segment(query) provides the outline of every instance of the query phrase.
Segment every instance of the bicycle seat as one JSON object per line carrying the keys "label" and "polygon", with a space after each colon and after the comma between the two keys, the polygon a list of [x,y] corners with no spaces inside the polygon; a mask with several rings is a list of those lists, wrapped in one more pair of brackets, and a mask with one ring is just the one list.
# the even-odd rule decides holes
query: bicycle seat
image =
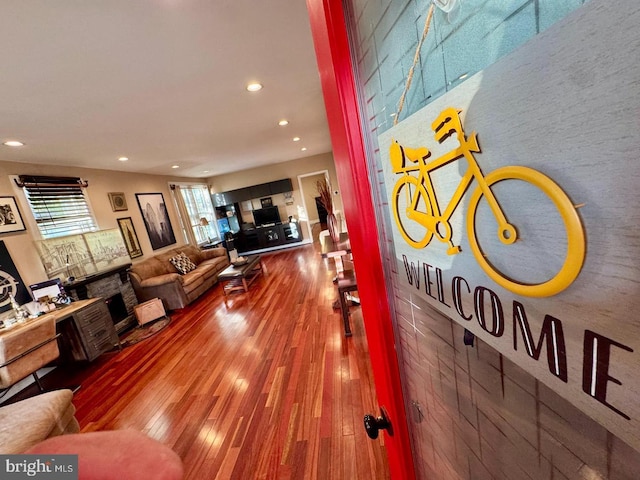
{"label": "bicycle seat", "polygon": [[415,163],[420,159],[427,159],[431,154],[427,147],[420,147],[415,149],[401,146],[397,140],[393,140],[390,149],[390,160],[394,173],[402,173],[405,169],[405,159],[407,159],[414,163]]}

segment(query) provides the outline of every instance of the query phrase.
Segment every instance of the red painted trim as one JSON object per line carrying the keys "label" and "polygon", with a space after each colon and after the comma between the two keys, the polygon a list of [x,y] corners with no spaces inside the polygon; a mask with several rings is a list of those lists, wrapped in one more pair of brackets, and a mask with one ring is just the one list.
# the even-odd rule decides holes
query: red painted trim
{"label": "red painted trim", "polygon": [[363,141],[360,125],[358,105],[342,3],[338,0],[307,0],[307,4],[331,135],[334,159],[353,251],[364,320],[377,394],[380,405],[386,408],[392,421],[394,432],[393,436],[385,435],[385,442],[392,479],[416,479],[402,392],[398,360],[395,348],[394,335],[387,296],[375,217],[375,208],[372,201]]}

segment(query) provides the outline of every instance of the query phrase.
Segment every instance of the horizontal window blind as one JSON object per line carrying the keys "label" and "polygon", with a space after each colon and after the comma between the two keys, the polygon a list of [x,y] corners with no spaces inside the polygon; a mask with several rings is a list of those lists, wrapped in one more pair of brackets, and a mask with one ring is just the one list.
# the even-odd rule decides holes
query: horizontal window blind
{"label": "horizontal window blind", "polygon": [[20,175],[18,185],[23,188],[38,227],[44,238],[53,238],[68,235],[84,233],[96,230],[95,222],[83,190],[87,185],[82,179],[73,177],[50,177],[24,176]]}

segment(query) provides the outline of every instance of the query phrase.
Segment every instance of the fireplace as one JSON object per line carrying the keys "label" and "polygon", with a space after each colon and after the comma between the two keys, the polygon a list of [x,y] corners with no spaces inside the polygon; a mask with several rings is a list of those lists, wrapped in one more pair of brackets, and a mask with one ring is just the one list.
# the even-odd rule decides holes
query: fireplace
{"label": "fireplace", "polygon": [[97,273],[97,274],[65,284],[65,289],[70,296],[76,300],[89,298],[102,297],[107,305],[117,333],[120,334],[132,325],[136,323],[135,319],[134,308],[138,303],[127,273],[130,264]]}
{"label": "fireplace", "polygon": [[113,322],[115,326],[116,325],[125,320],[128,316],[127,308],[121,293],[116,293],[116,294],[106,299],[105,300]]}

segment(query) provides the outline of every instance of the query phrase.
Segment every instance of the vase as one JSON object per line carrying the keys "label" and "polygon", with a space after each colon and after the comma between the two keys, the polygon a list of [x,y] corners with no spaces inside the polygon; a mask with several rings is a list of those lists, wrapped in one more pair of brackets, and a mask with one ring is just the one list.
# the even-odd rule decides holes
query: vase
{"label": "vase", "polygon": [[334,243],[338,243],[340,236],[340,230],[337,219],[334,213],[330,212],[327,216],[327,226],[330,236]]}

